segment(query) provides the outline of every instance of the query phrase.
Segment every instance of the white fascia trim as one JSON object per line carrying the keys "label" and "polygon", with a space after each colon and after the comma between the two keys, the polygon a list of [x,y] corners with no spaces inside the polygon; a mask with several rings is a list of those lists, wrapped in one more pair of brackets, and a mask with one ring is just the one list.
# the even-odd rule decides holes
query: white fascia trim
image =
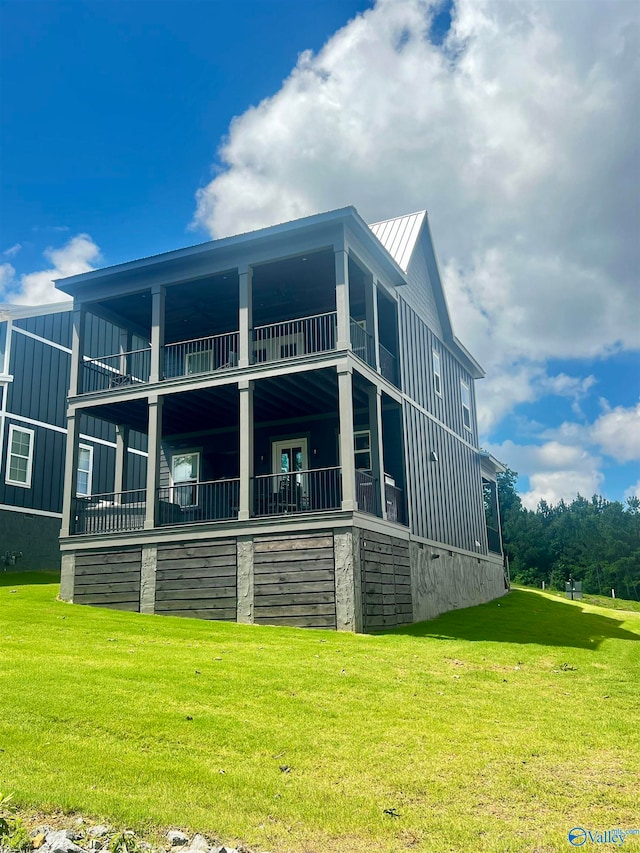
{"label": "white fascia trim", "polygon": [[71,355],[72,350],[69,348],[31,332],[14,325],[13,326],[13,331],[25,336],[33,339],[45,345],[47,345],[60,350]]}
{"label": "white fascia trim", "polygon": [[22,416],[16,415],[7,411],[5,414],[7,419],[17,421],[31,425],[36,426],[54,431],[65,434],[66,434],[68,429]]}
{"label": "white fascia trim", "polygon": [[62,520],[62,513],[58,513],[29,508],[27,507],[22,507],[0,504],[0,511],[6,511],[20,513],[27,515],[33,515],[57,518]]}
{"label": "white fascia trim", "polygon": [[[90,442],[103,445],[114,449],[117,447],[117,443],[102,439],[86,434],[80,434],[79,438],[84,441]],[[128,452],[133,454],[142,456],[146,458],[148,457],[148,453],[134,448],[127,448]]]}
{"label": "white fascia trim", "polygon": [[7,304],[3,306],[3,311],[12,319],[25,319],[50,314],[69,312],[73,310],[73,304],[71,300],[67,300],[36,306],[27,306]]}

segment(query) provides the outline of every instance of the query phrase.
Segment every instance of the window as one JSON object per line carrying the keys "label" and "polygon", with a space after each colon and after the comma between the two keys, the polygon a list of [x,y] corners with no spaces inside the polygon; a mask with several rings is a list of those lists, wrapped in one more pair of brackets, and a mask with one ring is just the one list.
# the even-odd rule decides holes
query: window
{"label": "window", "polygon": [[34,439],[34,430],[25,429],[10,425],[8,440],[8,458],[6,478],[7,484],[29,488],[31,487],[32,466]]}
{"label": "window", "polygon": [[432,350],[432,358],[434,381],[435,393],[440,396],[442,396],[441,365],[440,354],[436,350]]}
{"label": "window", "polygon": [[76,495],[79,497],[88,497],[91,495],[92,481],[93,455],[93,447],[86,445],[80,445],[79,450],[78,459]]}
{"label": "window", "polygon": [[369,430],[354,431],[354,451],[355,469],[370,471],[372,467],[371,462],[371,442]]}
{"label": "window", "polygon": [[197,485],[200,478],[200,452],[188,452],[171,456],[172,502],[183,508],[197,506],[198,500],[198,490]]}
{"label": "window", "polygon": [[464,429],[471,430],[471,405],[470,388],[468,384],[461,380],[461,394],[463,418]]}

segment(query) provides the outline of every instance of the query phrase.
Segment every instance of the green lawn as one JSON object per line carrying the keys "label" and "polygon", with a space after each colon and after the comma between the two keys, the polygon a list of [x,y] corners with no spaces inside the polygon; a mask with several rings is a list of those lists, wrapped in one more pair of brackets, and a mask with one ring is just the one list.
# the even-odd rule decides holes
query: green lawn
{"label": "green lawn", "polygon": [[[173,825],[202,832],[219,841],[273,851],[352,851],[568,851],[568,829],[640,828],[640,700],[640,615],[573,603],[534,591],[517,590],[495,603],[447,614],[431,622],[377,636],[355,636],[322,631],[246,626],[123,613],[57,602],[57,587],[38,575],[0,575],[0,791],[11,791],[22,808],[61,809],[151,832]],[[624,849],[638,849],[640,835],[626,839]]]}

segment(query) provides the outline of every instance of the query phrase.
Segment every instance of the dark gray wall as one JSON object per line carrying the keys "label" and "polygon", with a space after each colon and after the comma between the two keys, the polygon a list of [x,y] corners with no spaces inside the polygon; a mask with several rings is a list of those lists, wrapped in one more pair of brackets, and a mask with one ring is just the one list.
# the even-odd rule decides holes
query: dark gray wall
{"label": "dark gray wall", "polygon": [[[7,552],[22,552],[23,556],[17,560],[14,566],[7,567],[7,571],[36,570],[55,570],[60,568],[60,555],[58,541],[61,519],[20,512],[0,510],[0,558]],[[4,568],[0,564],[0,571]]]}

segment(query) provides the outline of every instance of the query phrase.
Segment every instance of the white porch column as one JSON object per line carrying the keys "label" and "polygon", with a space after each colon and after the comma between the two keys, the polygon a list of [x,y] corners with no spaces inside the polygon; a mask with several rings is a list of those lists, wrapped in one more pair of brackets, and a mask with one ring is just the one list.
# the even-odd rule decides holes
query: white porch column
{"label": "white porch column", "polygon": [[348,264],[348,252],[343,248],[335,251],[336,304],[337,318],[337,339],[336,346],[337,350],[351,348],[350,331],[350,310]]}
{"label": "white porch column", "polygon": [[74,532],[73,528],[75,519],[75,506],[77,483],[77,474],[79,450],[79,413],[73,411],[67,414],[67,431],[64,476],[63,511],[60,536],[65,537]]}
{"label": "white porch column", "polygon": [[152,309],[151,346],[150,383],[158,383],[163,377],[163,351],[165,335],[165,302],[166,288],[160,285],[154,285],[152,289]]}
{"label": "white porch column", "polygon": [[252,268],[246,264],[238,268],[239,286],[239,359],[238,363],[239,367],[248,367],[252,361],[252,330],[253,326],[252,311]]}
{"label": "white porch column", "polygon": [[382,390],[376,387],[370,387],[368,391],[369,424],[371,444],[370,448],[372,468],[372,474],[378,485],[380,505],[383,519],[387,519],[384,479],[384,455],[382,425]]}
{"label": "white porch column", "polygon": [[239,445],[240,478],[239,493],[239,520],[247,520],[251,517],[252,511],[253,482],[254,468],[254,428],[253,405],[253,382],[248,380],[240,380],[238,384],[239,390]]}
{"label": "white porch column", "polygon": [[352,372],[351,367],[338,367],[339,426],[340,430],[340,456],[342,472],[342,509],[350,511],[357,509],[357,500],[355,482],[354,443],[352,381]]}
{"label": "white porch column", "polygon": [[115,466],[114,491],[116,494],[115,502],[119,503],[118,493],[124,492],[126,488],[128,468],[128,453],[129,427],[124,425],[116,425],[116,451]]}
{"label": "white porch column", "polygon": [[84,348],[85,338],[86,316],[87,311],[85,306],[81,304],[78,306],[74,306],[73,316],[72,339],[72,349],[70,371],[70,379],[69,396],[73,397],[82,392],[83,367],[84,363]]}
{"label": "white porch column", "polygon": [[157,498],[157,491],[159,484],[159,477],[162,431],[162,411],[163,397],[156,395],[150,395],[148,399],[148,453],[146,495],[146,507],[144,529],[153,529],[155,525]]}

